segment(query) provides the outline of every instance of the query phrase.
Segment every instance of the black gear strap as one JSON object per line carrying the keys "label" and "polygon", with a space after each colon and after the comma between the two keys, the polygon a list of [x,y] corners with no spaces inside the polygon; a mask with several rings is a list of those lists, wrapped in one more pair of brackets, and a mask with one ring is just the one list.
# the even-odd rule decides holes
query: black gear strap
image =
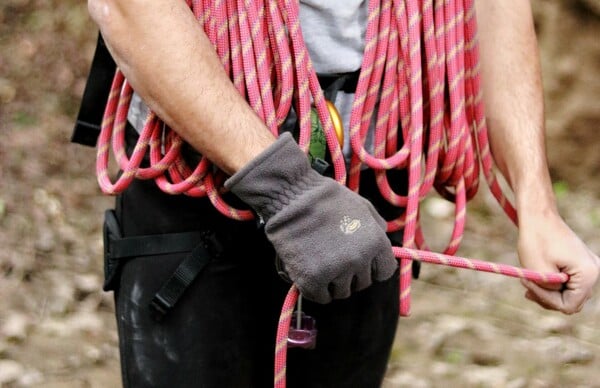
{"label": "black gear strap", "polygon": [[213,233],[204,233],[201,241],[181,263],[173,274],[162,286],[152,299],[150,306],[153,318],[158,321],[162,320],[167,313],[174,307],[185,291],[211,260],[217,258],[221,255],[223,248]]}

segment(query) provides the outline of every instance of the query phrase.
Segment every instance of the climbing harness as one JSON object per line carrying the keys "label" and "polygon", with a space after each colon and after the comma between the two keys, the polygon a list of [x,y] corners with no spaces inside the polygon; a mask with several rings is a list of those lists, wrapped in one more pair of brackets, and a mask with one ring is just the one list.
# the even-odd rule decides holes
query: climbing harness
{"label": "climbing harness", "polygon": [[197,230],[188,232],[169,233],[124,237],[121,234],[121,228],[115,210],[107,210],[105,213],[103,230],[104,260],[104,275],[105,281],[102,288],[106,291],[112,291],[118,288],[120,273],[125,262],[133,258],[155,256],[178,253],[186,253],[185,257],[175,270],[171,277],[165,281],[154,295],[148,307],[154,320],[161,321],[175,306],[187,289],[207,266],[211,260],[216,260],[223,254],[223,245],[214,232]]}
{"label": "climbing harness", "polygon": [[[383,197],[393,205],[405,210],[399,218],[387,221],[388,232],[404,229],[403,246],[392,248],[400,263],[400,313],[407,316],[410,312],[411,266],[414,260],[480,270],[546,282],[567,282],[567,274],[542,274],[514,267],[455,257],[464,230],[467,201],[477,193],[481,171],[495,198],[512,221],[517,222],[516,210],[503,193],[494,172],[488,139],[480,82],[476,19],[473,0],[369,0],[364,55],[351,113],[349,131],[352,154],[348,171],[340,147],[339,122],[334,123],[312,64],[300,30],[298,2],[291,0],[260,1],[256,0],[186,0],[189,6],[215,48],[225,70],[240,93],[275,136],[293,106],[299,122],[298,145],[309,153],[312,129],[311,110],[320,122],[335,180],[355,191],[359,189],[361,168],[366,165],[375,171],[377,185]],[[166,193],[206,196],[221,213],[234,219],[247,220],[254,216],[250,210],[234,208],[224,201],[222,185],[226,175],[215,169],[205,157],[196,167],[189,166],[181,155],[182,139],[151,111],[130,158],[125,151],[125,131],[128,110],[133,90],[121,72],[117,70],[112,85],[98,142],[97,173],[100,186],[105,193],[116,194],[126,189],[133,179],[152,179]],[[419,221],[419,202],[433,190],[455,203],[455,223],[451,238],[442,254],[429,252]],[[285,364],[290,325],[298,295],[296,287],[292,285],[283,307],[277,334],[275,386],[285,387]],[[407,169],[409,194],[402,195],[393,191],[387,177],[387,170]],[[122,173],[113,183],[109,178],[108,160],[111,147]],[[367,132],[375,122],[373,153],[366,148]],[[141,161],[149,153],[149,167],[141,167]]]}

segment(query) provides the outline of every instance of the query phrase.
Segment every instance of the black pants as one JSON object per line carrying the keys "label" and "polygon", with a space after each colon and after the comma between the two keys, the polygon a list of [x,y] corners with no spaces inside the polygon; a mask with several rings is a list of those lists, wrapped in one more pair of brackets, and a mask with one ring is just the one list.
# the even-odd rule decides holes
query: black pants
{"label": "black pants", "polygon": [[[211,261],[185,292],[174,308],[159,322],[153,319],[149,311],[150,301],[161,286],[173,273],[187,253],[180,253],[138,257],[127,260],[122,267],[115,292],[116,310],[120,346],[123,384],[127,387],[266,387],[273,386],[274,346],[277,322],[284,297],[290,286],[276,274],[273,248],[255,223],[230,220],[219,214],[206,199],[172,196],[160,192],[153,182],[136,181],[117,199],[116,212],[124,237],[209,229],[222,239],[225,250],[218,260]],[[289,387],[378,387],[382,381],[396,330],[398,313],[398,273],[389,280],[376,284],[345,299],[322,305],[304,301],[303,310],[316,319],[318,328],[317,347],[312,350],[295,348],[288,350],[287,381]]]}

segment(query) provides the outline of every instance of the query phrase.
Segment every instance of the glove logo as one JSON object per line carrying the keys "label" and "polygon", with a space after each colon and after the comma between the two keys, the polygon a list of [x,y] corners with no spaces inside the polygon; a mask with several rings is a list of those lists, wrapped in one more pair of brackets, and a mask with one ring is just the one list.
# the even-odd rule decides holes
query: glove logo
{"label": "glove logo", "polygon": [[352,234],[358,230],[361,226],[361,223],[359,219],[353,219],[348,216],[344,216],[340,222],[340,229],[343,233],[348,235]]}

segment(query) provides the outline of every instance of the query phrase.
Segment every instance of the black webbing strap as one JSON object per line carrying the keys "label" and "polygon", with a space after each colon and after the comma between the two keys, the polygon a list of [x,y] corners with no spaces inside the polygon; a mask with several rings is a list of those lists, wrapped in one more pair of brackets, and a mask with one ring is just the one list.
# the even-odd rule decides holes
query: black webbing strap
{"label": "black webbing strap", "polygon": [[163,285],[153,298],[150,304],[150,308],[154,319],[160,321],[175,305],[185,291],[210,261],[215,258],[219,257],[223,250],[223,248],[213,233],[206,233],[202,235],[202,240],[181,263],[173,274]]}
{"label": "black webbing strap", "polygon": [[85,88],[76,122],[71,139],[72,142],[93,147],[96,145],[97,139],[100,133],[102,120],[107,99],[109,95],[113,77],[116,69],[116,65],[107,48],[100,34],[99,33],[95,52],[90,71]]}
{"label": "black webbing strap", "polygon": [[171,253],[190,252],[204,239],[207,232],[203,231],[197,231],[139,236],[123,237],[121,233],[121,229],[114,210],[107,210],[105,213],[103,233],[104,241],[104,264],[105,280],[103,288],[106,291],[115,289],[120,268],[126,260],[137,257],[152,256]]}
{"label": "black webbing strap", "polygon": [[332,75],[326,74],[322,74],[318,75],[318,79],[320,86],[323,91],[326,98],[334,103],[337,93],[340,91],[349,94],[355,93],[360,75],[360,69],[353,72]]}
{"label": "black webbing strap", "polygon": [[150,304],[151,311],[153,314],[153,318],[159,321],[173,308],[184,292],[204,268],[210,261],[211,257],[203,243],[201,243],[186,257],[173,274],[163,285],[153,298]]}
{"label": "black webbing strap", "polygon": [[110,241],[111,245],[109,253],[109,257],[113,259],[122,259],[143,256],[148,256],[184,252],[192,250],[196,247],[203,236],[203,232],[198,231],[188,232],[154,235],[127,237]]}
{"label": "black webbing strap", "polygon": [[135,258],[185,252],[190,252],[179,265],[171,277],[163,284],[150,303],[149,308],[154,319],[160,320],[172,309],[183,294],[210,261],[219,257],[223,251],[223,246],[215,234],[208,231],[197,231],[126,237],[122,237],[119,224],[114,210],[107,210],[105,214],[104,231],[104,264],[105,277],[104,290],[107,291],[115,289],[121,266],[126,260]]}

